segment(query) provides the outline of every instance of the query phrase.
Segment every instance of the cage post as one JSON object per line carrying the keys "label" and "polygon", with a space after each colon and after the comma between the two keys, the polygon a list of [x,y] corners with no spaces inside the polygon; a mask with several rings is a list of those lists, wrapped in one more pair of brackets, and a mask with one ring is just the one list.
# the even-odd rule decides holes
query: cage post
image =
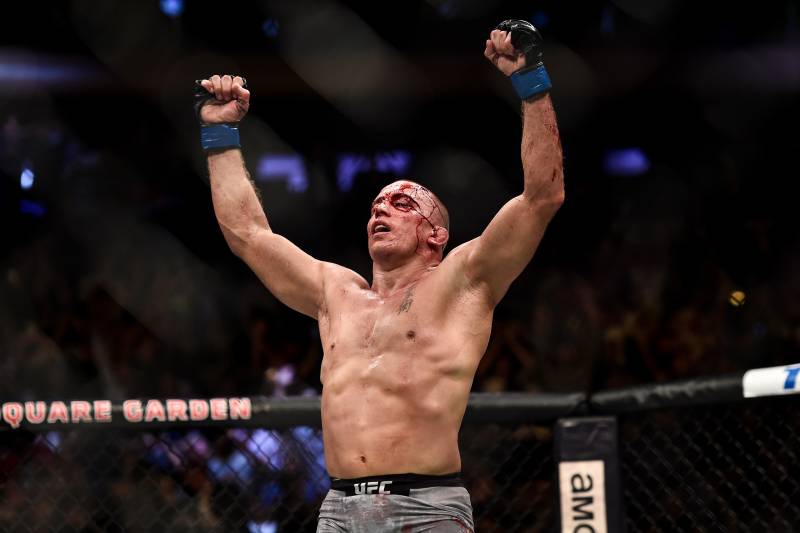
{"label": "cage post", "polygon": [[555,442],[555,457],[558,464],[556,471],[558,495],[557,531],[564,533],[590,533],[625,532],[625,527],[618,453],[617,422],[615,417],[583,417],[560,419],[556,422]]}

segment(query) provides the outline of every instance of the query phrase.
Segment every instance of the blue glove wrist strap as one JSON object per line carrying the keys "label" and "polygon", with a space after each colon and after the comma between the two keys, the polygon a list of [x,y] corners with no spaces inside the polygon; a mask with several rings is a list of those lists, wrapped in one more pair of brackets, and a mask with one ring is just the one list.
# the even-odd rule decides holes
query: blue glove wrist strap
{"label": "blue glove wrist strap", "polygon": [[200,133],[201,147],[206,151],[214,149],[236,148],[240,148],[240,144],[239,131],[237,125],[227,124],[215,124],[211,125],[202,125]]}
{"label": "blue glove wrist strap", "polygon": [[514,73],[510,76],[511,82],[520,98],[524,100],[536,95],[550,90],[552,86],[548,75],[544,65],[540,64],[539,66],[528,69],[523,69]]}

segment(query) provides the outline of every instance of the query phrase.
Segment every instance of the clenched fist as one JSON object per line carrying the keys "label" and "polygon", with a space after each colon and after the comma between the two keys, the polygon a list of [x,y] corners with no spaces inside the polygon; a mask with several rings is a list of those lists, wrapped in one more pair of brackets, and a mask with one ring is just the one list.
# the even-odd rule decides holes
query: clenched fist
{"label": "clenched fist", "polygon": [[536,98],[550,90],[552,85],[542,60],[542,38],[535,26],[524,20],[510,19],[500,23],[490,34],[490,38],[486,40],[486,46],[484,54],[502,73],[509,77],[519,97],[524,100]]}
{"label": "clenched fist", "polygon": [[486,46],[484,54],[502,73],[508,76],[522,69],[526,66],[526,58],[524,52],[515,48],[512,42],[512,36],[510,31],[505,31],[498,29],[494,29],[490,34],[490,38],[486,40]]}
{"label": "clenched fist", "polygon": [[208,79],[201,80],[199,85],[209,93],[202,101],[198,111],[198,118],[202,124],[230,124],[239,122],[244,118],[249,108],[250,93],[243,78],[239,76],[220,75],[214,75]]}

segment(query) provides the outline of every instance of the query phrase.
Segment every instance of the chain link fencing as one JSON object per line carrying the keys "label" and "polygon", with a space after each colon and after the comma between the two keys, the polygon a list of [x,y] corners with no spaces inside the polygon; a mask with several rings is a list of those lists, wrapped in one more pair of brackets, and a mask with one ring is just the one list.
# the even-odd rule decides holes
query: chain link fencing
{"label": "chain link fencing", "polygon": [[628,532],[757,532],[786,533],[800,531],[800,411],[797,397],[788,396],[727,405],[656,410],[651,412],[629,414],[620,417],[620,452]]}
{"label": "chain link fencing", "polygon": [[[321,432],[312,421],[319,418],[318,402],[280,408],[253,401],[253,419],[138,427],[128,424],[62,424],[0,431],[0,531],[9,533],[52,532],[227,532],[270,533],[315,531],[319,505],[330,485],[324,464]],[[611,497],[605,505],[624,507],[628,532],[800,532],[800,416],[796,395],[712,405],[653,407],[636,395],[639,405],[618,413],[619,451],[624,498]],[[602,410],[600,404],[587,408],[586,396],[563,395],[560,400],[498,394],[483,405],[472,399],[460,436],[464,479],[472,499],[477,532],[553,532],[559,517],[552,424],[558,418]]]}
{"label": "chain link fencing", "polygon": [[[48,532],[233,532],[264,533],[315,531],[319,505],[330,485],[323,461],[321,431],[307,426],[278,430],[247,428],[202,428],[165,431],[73,428],[39,433],[20,431],[0,433],[0,531],[11,533]],[[523,425],[511,426],[465,426],[461,438],[465,480],[472,497],[479,532],[545,531],[552,522],[554,496],[552,484],[551,430],[547,427]]]}

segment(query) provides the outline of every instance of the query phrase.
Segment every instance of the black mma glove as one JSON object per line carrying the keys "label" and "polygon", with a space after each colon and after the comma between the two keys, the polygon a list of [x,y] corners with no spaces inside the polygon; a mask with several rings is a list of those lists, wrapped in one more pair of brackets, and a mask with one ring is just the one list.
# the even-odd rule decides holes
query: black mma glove
{"label": "black mma glove", "polygon": [[[207,124],[202,121],[201,116],[201,110],[207,101],[214,99],[214,95],[207,91],[201,84],[201,80],[196,80],[194,87],[194,109],[197,120],[201,128],[200,137],[202,147],[204,151],[225,149],[228,148],[240,148],[240,143],[238,127],[238,122],[228,123]],[[242,88],[247,88],[247,80],[243,78]]]}
{"label": "black mma glove", "polygon": [[516,50],[522,53],[525,57],[525,67],[513,73],[510,77],[512,84],[520,98],[524,100],[535,96],[550,90],[552,86],[542,60],[542,47],[543,39],[537,29],[527,21],[514,19],[501,22],[495,29],[511,33],[511,42]]}

